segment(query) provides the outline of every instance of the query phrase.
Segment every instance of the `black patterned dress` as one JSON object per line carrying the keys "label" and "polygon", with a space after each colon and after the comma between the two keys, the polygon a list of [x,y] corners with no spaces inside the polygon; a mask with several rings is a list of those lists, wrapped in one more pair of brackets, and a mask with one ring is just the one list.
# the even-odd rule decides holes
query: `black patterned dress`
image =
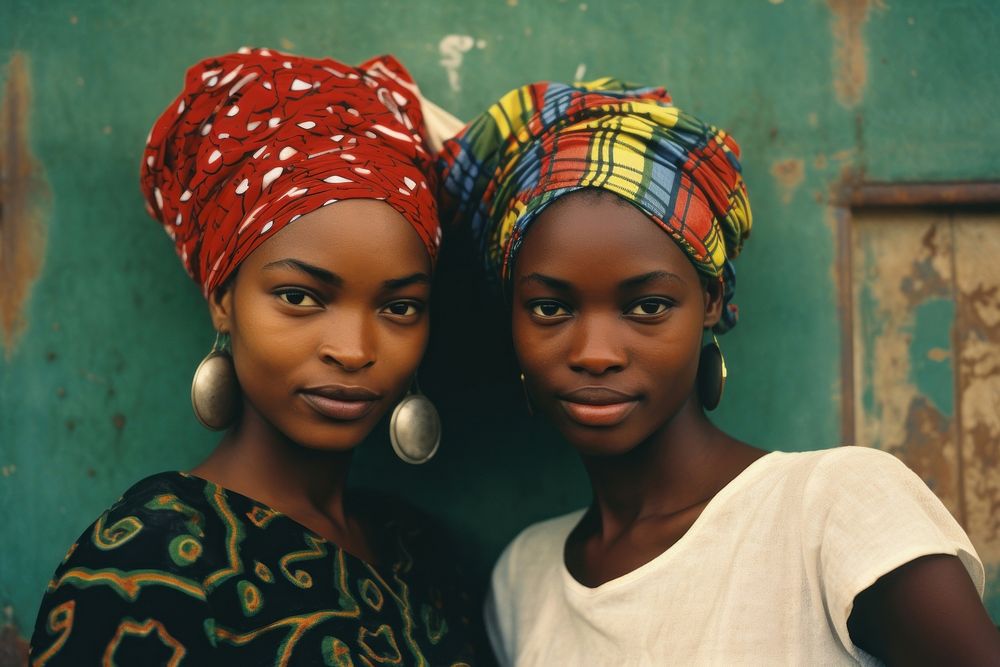
{"label": "black patterned dress", "polygon": [[434,547],[434,534],[407,512],[380,500],[364,504],[392,544],[395,562],[381,570],[353,556],[279,512],[242,495],[189,475],[169,471],[148,478],[133,486],[78,539],[57,570],[44,596],[30,646],[33,665],[328,665],[332,666],[417,665],[459,665],[473,662],[469,611],[454,583],[455,564],[447,562],[451,554]]}

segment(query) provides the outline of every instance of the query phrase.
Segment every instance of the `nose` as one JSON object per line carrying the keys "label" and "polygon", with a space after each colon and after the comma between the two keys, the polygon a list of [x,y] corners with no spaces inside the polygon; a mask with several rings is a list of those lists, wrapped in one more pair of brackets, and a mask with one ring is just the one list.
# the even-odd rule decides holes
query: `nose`
{"label": "nose", "polygon": [[332,315],[331,321],[326,323],[318,353],[324,363],[338,366],[347,372],[357,372],[373,365],[377,357],[376,349],[377,345],[373,318],[357,310],[337,309]]}
{"label": "nose", "polygon": [[568,359],[569,366],[575,371],[597,376],[623,370],[627,364],[627,355],[619,328],[621,319],[615,314],[579,316],[572,333],[572,339]]}

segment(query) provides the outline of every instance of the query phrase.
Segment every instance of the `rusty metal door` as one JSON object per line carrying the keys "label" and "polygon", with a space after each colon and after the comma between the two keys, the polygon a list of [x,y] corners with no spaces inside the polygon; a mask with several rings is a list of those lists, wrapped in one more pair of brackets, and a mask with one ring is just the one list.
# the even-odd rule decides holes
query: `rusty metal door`
{"label": "rusty metal door", "polygon": [[845,398],[853,415],[853,442],[892,452],[919,474],[965,528],[987,568],[986,603],[995,621],[1000,617],[1000,210],[894,208],[856,210],[852,216],[850,260],[852,303],[852,386],[845,387]]}

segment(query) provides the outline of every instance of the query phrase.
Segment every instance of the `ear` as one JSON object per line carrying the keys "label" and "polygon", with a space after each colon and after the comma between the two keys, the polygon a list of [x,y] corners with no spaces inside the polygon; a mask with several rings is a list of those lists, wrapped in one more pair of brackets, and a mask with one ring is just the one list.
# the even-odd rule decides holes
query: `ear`
{"label": "ear", "polygon": [[710,329],[718,323],[721,318],[723,305],[723,286],[720,279],[709,278],[705,284],[705,316],[703,325],[705,329]]}
{"label": "ear", "polygon": [[208,303],[209,310],[214,329],[218,332],[223,333],[228,333],[232,330],[233,316],[233,291],[232,281],[226,281],[223,285],[218,288],[209,296]]}

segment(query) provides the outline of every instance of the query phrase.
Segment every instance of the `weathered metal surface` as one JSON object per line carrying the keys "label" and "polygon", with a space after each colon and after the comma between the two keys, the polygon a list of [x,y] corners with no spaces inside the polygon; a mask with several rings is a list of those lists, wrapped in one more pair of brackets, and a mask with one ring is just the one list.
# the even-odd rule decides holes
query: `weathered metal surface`
{"label": "weathered metal surface", "polygon": [[995,181],[967,182],[921,183],[867,183],[859,184],[850,191],[848,202],[852,205],[861,207],[870,206],[955,206],[988,205],[1000,206],[1000,182]]}
{"label": "weathered metal surface", "polygon": [[867,48],[862,30],[869,17],[869,12],[872,4],[884,9],[884,3],[868,0],[826,0],[831,14],[831,29],[834,37],[833,84],[838,102],[846,108],[853,108],[861,101],[868,79],[868,65]]}
{"label": "weathered metal surface", "polygon": [[920,475],[966,528],[988,571],[986,602],[995,614],[1000,603],[1000,262],[1000,214],[945,211],[934,213],[901,208],[859,211],[852,224],[854,349],[853,394],[856,441],[895,453]]}
{"label": "weathered metal surface", "polygon": [[45,218],[48,190],[41,167],[32,151],[29,138],[32,87],[27,56],[14,51],[6,67],[6,81],[0,99],[0,339],[3,343],[5,354],[9,359],[26,324],[24,307],[42,267],[45,241]]}
{"label": "weathered metal surface", "polygon": [[961,446],[966,500],[966,526],[990,574],[989,604],[1000,608],[1000,260],[1000,213],[957,215],[954,222],[954,255],[957,296],[955,327],[957,400],[956,405]]}
{"label": "weathered metal surface", "polygon": [[916,471],[959,520],[964,520],[957,433],[952,396],[952,357],[951,332],[954,297],[950,219],[947,215],[886,211],[855,217],[853,230],[854,334],[854,380],[855,439],[859,443],[895,453]]}
{"label": "weathered metal surface", "polygon": [[7,610],[8,622],[0,626],[0,667],[26,667],[28,663],[28,641],[20,635],[15,625],[9,623],[9,618],[12,614],[12,610]]}
{"label": "weathered metal surface", "polygon": [[[32,93],[28,149],[46,171],[53,202],[44,264],[19,312],[26,326],[10,359],[0,359],[0,604],[11,605],[21,631],[32,626],[40,594],[67,546],[122,490],[147,473],[189,467],[213,447],[215,436],[200,429],[187,404],[192,373],[214,336],[197,289],[186,280],[167,238],[143,211],[135,177],[142,145],[153,119],[178,92],[185,69],[198,59],[252,44],[355,62],[389,51],[404,61],[427,96],[467,120],[508,89],[528,81],[613,76],[668,87],[679,105],[730,131],[740,144],[755,217],[753,236],[738,263],[741,324],[721,341],[730,372],[726,396],[712,418],[736,436],[769,449],[802,450],[835,445],[840,440],[840,346],[837,280],[833,196],[861,177],[879,181],[989,179],[1000,173],[999,70],[995,65],[996,1],[965,0],[961,12],[938,0],[909,0],[905,3],[690,0],[547,1],[379,0],[298,3],[287,11],[239,0],[144,3],[8,0],[0,8],[0,65],[18,51],[30,56]],[[490,311],[470,285],[456,284],[440,271],[430,361],[420,380],[441,411],[444,432],[439,456],[417,471],[395,461],[384,429],[358,451],[355,481],[399,493],[456,526],[484,572],[508,539],[529,522],[577,507],[588,499],[588,486],[570,449],[539,419],[527,421],[501,313]],[[455,35],[473,45],[458,62],[441,63],[442,41]]]}

